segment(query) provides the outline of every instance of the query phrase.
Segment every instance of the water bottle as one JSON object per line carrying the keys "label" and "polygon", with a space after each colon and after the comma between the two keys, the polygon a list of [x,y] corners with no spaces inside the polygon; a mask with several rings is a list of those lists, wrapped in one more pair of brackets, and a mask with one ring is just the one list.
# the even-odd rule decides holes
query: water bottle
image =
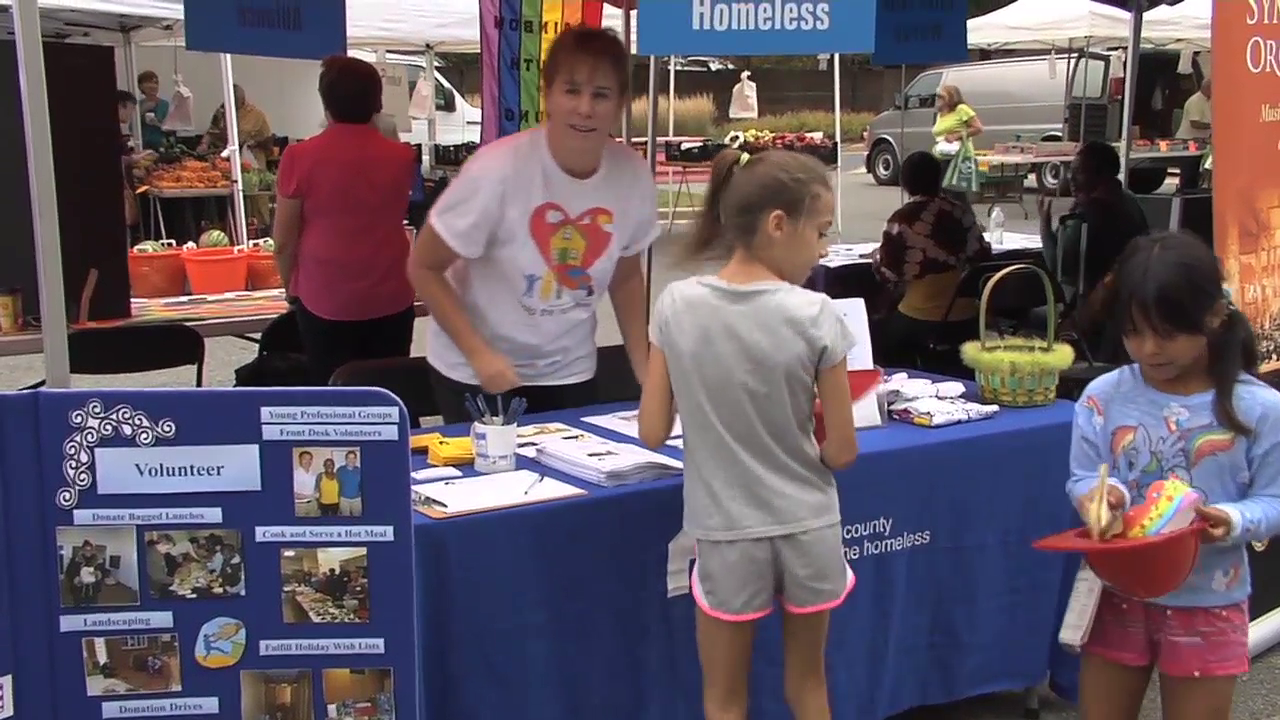
{"label": "water bottle", "polygon": [[990,238],[990,244],[994,246],[998,246],[1002,244],[1005,221],[1005,217],[999,205],[993,207],[990,213],[988,227]]}

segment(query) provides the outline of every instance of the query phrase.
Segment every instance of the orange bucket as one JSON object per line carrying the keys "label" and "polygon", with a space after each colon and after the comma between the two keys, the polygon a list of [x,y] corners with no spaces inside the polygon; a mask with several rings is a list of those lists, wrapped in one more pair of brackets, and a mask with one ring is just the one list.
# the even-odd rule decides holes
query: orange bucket
{"label": "orange bucket", "polygon": [[182,251],[182,258],[192,294],[202,295],[244,291],[247,284],[249,254],[241,248],[229,247],[218,247]]}
{"label": "orange bucket", "polygon": [[146,253],[128,252],[128,273],[132,297],[143,298],[169,297],[184,295],[186,287],[186,271],[183,260],[183,252],[176,250]]}
{"label": "orange bucket", "polygon": [[278,289],[284,286],[278,272],[273,253],[259,248],[253,248],[248,253],[248,289],[254,290]]}

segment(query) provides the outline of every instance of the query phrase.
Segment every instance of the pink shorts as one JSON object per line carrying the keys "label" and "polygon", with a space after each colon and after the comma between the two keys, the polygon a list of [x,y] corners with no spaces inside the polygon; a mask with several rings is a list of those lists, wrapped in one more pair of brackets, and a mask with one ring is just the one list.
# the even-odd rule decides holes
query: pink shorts
{"label": "pink shorts", "polygon": [[1250,663],[1248,645],[1249,621],[1247,603],[1219,607],[1197,608],[1167,607],[1129,598],[1104,587],[1091,631],[1082,651],[1130,667],[1155,667],[1161,674],[1173,677],[1218,677],[1239,676],[1248,671]]}

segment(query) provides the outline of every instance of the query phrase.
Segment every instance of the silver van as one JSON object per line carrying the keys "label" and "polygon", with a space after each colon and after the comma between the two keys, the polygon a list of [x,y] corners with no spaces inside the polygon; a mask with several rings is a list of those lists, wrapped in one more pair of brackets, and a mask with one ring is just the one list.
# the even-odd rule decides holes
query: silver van
{"label": "silver van", "polygon": [[[931,130],[936,120],[935,94],[941,85],[958,86],[967,103],[976,110],[985,131],[973,141],[977,150],[990,149],[996,143],[1018,141],[1063,141],[1064,122],[1083,115],[1091,119],[1100,116],[1103,134],[1107,132],[1110,58],[1102,53],[1056,56],[1057,73],[1050,73],[1051,55],[1043,55],[974,62],[930,69],[919,75],[895,99],[894,106],[874,117],[868,128],[866,168],[878,185],[897,185],[901,158],[915,151],[931,150],[935,143]],[[1035,178],[1040,189],[1056,193],[1066,170],[1059,162],[1036,165]],[[1068,80],[1072,80],[1073,113],[1067,113],[1066,91]]]}

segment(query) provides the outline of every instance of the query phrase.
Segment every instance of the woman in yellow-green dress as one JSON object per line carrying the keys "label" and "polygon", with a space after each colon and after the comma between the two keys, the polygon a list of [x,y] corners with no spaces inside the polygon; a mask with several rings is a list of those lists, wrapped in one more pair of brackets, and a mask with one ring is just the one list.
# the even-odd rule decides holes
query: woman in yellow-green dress
{"label": "woman in yellow-green dress", "polygon": [[[934,154],[946,164],[957,152],[960,144],[983,133],[983,127],[977,114],[965,101],[959,87],[952,85],[939,86],[935,99],[935,108],[939,114],[932,130],[935,141]],[[970,200],[966,192],[948,191],[947,194],[956,200],[968,204]]]}

